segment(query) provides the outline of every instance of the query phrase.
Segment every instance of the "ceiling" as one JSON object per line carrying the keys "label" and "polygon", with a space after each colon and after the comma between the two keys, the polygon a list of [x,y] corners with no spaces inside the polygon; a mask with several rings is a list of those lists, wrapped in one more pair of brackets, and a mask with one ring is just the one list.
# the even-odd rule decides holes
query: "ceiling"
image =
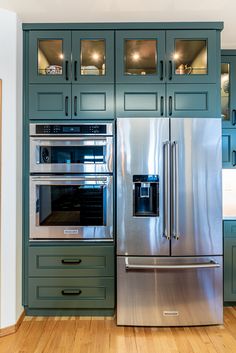
{"label": "ceiling", "polygon": [[183,0],[179,1],[173,0],[150,0],[146,1],[142,0],[79,0],[39,0],[0,0],[0,8],[8,9],[17,13],[21,21],[30,23],[45,22],[143,22],[147,21],[160,22],[177,22],[182,21],[186,22],[193,21],[197,22],[202,21],[224,21],[225,28],[222,34],[222,47],[236,49],[236,23],[235,18],[236,8],[236,4],[235,0],[200,0],[196,1]]}

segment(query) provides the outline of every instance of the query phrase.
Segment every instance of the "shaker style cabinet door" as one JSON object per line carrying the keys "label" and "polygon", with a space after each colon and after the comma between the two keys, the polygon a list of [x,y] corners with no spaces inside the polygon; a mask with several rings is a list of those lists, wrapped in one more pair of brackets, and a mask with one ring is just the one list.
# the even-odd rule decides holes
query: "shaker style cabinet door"
{"label": "shaker style cabinet door", "polygon": [[220,117],[220,108],[218,103],[220,98],[217,90],[214,84],[167,84],[167,116],[172,117],[196,117],[200,118],[203,117],[215,118]]}
{"label": "shaker style cabinet door", "polygon": [[224,302],[231,302],[236,301],[236,221],[224,221]]}
{"label": "shaker style cabinet door", "polygon": [[71,31],[29,31],[29,83],[69,83],[71,80]]}
{"label": "shaker style cabinet door", "polygon": [[228,56],[222,55],[221,58],[221,108],[222,126],[225,128],[236,128],[236,50],[235,52],[235,56]]}
{"label": "shaker style cabinet door", "polygon": [[218,80],[217,71],[218,70],[217,49],[219,45],[217,39],[217,32],[212,30],[194,30],[188,31],[184,30],[166,31],[167,71],[167,82],[180,83],[214,83]]}
{"label": "shaker style cabinet door", "polygon": [[114,31],[72,31],[72,83],[114,83]]}
{"label": "shaker style cabinet door", "polygon": [[166,79],[164,75],[165,69],[164,63],[165,51],[165,31],[153,31],[145,30],[141,31],[135,30],[135,31],[129,30],[131,31],[116,31],[116,83],[155,83],[162,82]]}
{"label": "shaker style cabinet door", "polygon": [[222,166],[227,169],[236,168],[236,129],[223,129],[222,132]]}

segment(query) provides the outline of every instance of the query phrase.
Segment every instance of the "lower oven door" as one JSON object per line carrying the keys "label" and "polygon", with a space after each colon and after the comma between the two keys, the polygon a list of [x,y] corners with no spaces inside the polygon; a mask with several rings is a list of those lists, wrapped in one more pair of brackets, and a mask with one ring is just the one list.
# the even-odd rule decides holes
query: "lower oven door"
{"label": "lower oven door", "polygon": [[113,238],[113,179],[111,175],[105,175],[101,176],[30,176],[30,239],[75,239],[108,240]]}
{"label": "lower oven door", "polygon": [[127,257],[119,256],[117,262],[117,325],[123,325],[146,326],[183,326],[198,325],[223,324],[223,297],[222,256],[202,257],[171,257],[167,258],[163,257]]}

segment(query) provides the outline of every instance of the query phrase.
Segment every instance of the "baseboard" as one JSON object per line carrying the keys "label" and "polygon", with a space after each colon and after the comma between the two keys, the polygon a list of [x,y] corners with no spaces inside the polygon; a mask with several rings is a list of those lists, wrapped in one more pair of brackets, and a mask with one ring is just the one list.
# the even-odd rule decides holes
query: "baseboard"
{"label": "baseboard", "polygon": [[16,332],[20,326],[25,316],[25,311],[23,311],[16,323],[16,324],[9,326],[5,328],[0,329],[0,337],[1,337],[12,334]]}

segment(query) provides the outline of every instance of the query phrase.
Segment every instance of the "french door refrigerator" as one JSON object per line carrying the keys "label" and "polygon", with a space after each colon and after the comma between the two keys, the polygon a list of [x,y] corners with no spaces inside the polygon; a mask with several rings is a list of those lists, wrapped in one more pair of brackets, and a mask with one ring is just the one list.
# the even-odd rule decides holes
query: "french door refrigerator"
{"label": "french door refrigerator", "polygon": [[221,324],[223,322],[222,253],[221,159],[221,119],[189,118],[118,118],[117,123],[117,325],[171,326]]}

